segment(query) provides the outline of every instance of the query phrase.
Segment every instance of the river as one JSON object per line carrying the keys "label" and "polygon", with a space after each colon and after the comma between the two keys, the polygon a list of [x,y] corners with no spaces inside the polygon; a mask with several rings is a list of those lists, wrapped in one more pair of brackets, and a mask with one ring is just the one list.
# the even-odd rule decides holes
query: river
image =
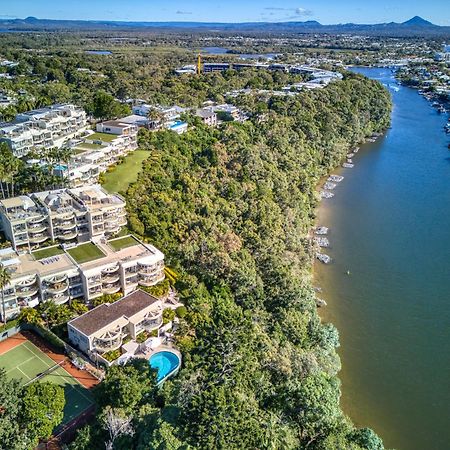
{"label": "river", "polygon": [[391,87],[393,102],[392,127],[376,143],[363,145],[354,160],[355,168],[335,171],[346,178],[335,189],[335,198],[323,200],[318,212],[319,224],[331,227],[329,236],[331,248],[326,251],[334,260],[331,265],[315,264],[315,283],[323,289],[321,296],[329,305],[320,311],[323,319],[334,323],[339,330],[341,346],[339,350],[343,367],[341,372],[343,409],[358,426],[370,426],[382,437],[386,447],[402,450],[442,450],[450,448],[450,155],[447,147],[449,140],[443,130],[447,117],[439,114],[416,90],[396,85],[390,69],[371,68],[358,71]]}

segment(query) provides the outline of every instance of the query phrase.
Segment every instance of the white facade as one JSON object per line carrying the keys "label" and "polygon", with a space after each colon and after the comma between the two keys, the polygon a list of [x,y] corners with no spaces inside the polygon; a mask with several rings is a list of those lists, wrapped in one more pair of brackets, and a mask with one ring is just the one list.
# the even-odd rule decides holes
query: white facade
{"label": "white facade", "polygon": [[0,141],[6,142],[15,156],[20,157],[24,156],[34,149],[62,146],[65,140],[72,138],[86,129],[87,122],[86,113],[81,108],[69,104],[65,105],[54,105],[50,107],[34,110],[24,113],[17,114],[14,122],[3,124],[0,128]]}
{"label": "white facade", "polygon": [[97,236],[104,235],[108,236],[119,231],[126,223],[125,201],[117,194],[113,195],[109,194],[99,185],[93,185],[74,189],[63,189],[43,192],[1,200],[0,201],[0,215],[1,227],[7,239],[11,242],[14,249],[21,253],[41,247],[51,241],[57,241],[67,244],[74,244],[87,241]]}
{"label": "white facade", "polygon": [[[140,287],[151,286],[156,284],[164,279],[164,254],[154,247],[148,244],[144,244],[131,236],[96,243],[89,243],[84,245],[95,245],[105,256],[88,262],[79,264],[70,253],[56,246],[51,249],[55,249],[54,256],[41,258],[38,252],[23,254],[19,254],[11,248],[0,250],[0,263],[7,269],[11,276],[11,281],[3,290],[5,312],[0,304],[0,315],[3,320],[3,314],[9,319],[17,316],[23,307],[34,307],[44,301],[53,301],[57,304],[63,304],[77,298],[90,302],[94,299],[105,294],[121,293],[128,295]],[[132,244],[123,247],[117,246],[121,239],[128,239],[127,244]]]}
{"label": "white facade", "polygon": [[163,307],[161,301],[142,291],[139,290],[111,304],[102,304],[68,323],[68,333],[69,339],[73,345],[91,357],[98,353],[102,354],[108,351],[119,349],[122,345],[125,337],[128,336],[132,339],[136,339],[139,334],[145,331],[152,331],[161,327]]}

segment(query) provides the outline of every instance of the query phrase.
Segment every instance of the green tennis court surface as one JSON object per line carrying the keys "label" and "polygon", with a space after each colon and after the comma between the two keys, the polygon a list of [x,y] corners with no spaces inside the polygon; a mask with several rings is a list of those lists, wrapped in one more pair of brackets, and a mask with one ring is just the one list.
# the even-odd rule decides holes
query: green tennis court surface
{"label": "green tennis court surface", "polygon": [[[20,380],[23,385],[33,381],[46,382],[54,383],[63,387],[66,401],[63,420],[61,425],[66,424],[85,410],[94,403],[91,393],[85,388],[71,375],[62,367],[57,366],[53,360],[32,343],[28,340],[18,346],[13,348],[0,356],[0,366],[5,369],[8,378]],[[48,373],[45,372],[51,369]]]}

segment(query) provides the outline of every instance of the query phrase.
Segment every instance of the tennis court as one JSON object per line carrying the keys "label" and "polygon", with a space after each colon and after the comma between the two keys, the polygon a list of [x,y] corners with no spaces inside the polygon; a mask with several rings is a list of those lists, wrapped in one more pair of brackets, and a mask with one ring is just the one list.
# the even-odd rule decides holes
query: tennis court
{"label": "tennis court", "polygon": [[59,385],[63,387],[66,401],[63,420],[61,425],[66,424],[94,404],[91,393],[63,368],[66,363],[64,359],[58,364],[43,352],[29,340],[25,340],[20,344],[0,355],[0,366],[5,369],[8,378],[20,380],[23,385],[33,382],[50,382]]}

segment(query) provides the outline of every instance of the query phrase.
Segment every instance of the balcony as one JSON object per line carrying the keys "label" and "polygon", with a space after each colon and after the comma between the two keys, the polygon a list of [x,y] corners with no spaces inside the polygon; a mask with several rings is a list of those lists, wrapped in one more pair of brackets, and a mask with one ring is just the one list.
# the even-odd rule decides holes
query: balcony
{"label": "balcony", "polygon": [[118,271],[119,269],[119,265],[115,265],[115,266],[110,267],[102,270],[102,274],[110,274]]}
{"label": "balcony", "polygon": [[46,224],[42,224],[42,222],[39,222],[41,223],[31,226],[28,227],[28,232],[31,233],[41,233],[47,229],[47,228]]}
{"label": "balcony", "polygon": [[40,243],[45,241],[50,238],[49,237],[47,234],[38,234],[30,237],[29,240],[32,243]]}
{"label": "balcony", "polygon": [[121,288],[120,284],[110,284],[112,285],[107,285],[102,288],[103,293],[108,294],[113,294],[119,292]]}
{"label": "balcony", "polygon": [[48,300],[52,300],[55,304],[60,305],[64,304],[68,302],[70,298],[69,295],[56,295],[52,297],[48,297]]}
{"label": "balcony", "polygon": [[110,275],[102,277],[102,283],[107,284],[115,283],[120,280],[120,278],[119,274],[111,275]]}
{"label": "balcony", "polygon": [[56,223],[56,228],[63,230],[68,230],[72,229],[76,227],[76,222],[72,221],[64,221],[66,222],[61,222],[57,224]]}
{"label": "balcony", "polygon": [[46,291],[51,294],[60,294],[67,291],[69,287],[68,283],[57,283],[52,286],[47,288]]}
{"label": "balcony", "polygon": [[26,287],[32,286],[36,281],[36,276],[34,276],[30,278],[22,281],[18,283],[17,284],[17,288]]}
{"label": "balcony", "polygon": [[91,287],[98,285],[100,285],[102,282],[101,277],[96,277],[94,278],[90,278],[86,281],[88,281],[88,285]]}
{"label": "balcony", "polygon": [[136,331],[139,333],[139,332],[144,330],[149,332],[159,328],[162,324],[163,323],[162,312],[159,312],[159,315],[154,317],[150,317],[146,319],[142,322],[136,327]]}
{"label": "balcony", "polygon": [[57,238],[64,240],[70,240],[74,239],[78,236],[78,232],[76,231],[72,231],[74,232],[65,233],[57,235]]}
{"label": "balcony", "polygon": [[40,216],[29,220],[29,224],[36,224],[41,222],[47,219],[46,218],[45,216]]}
{"label": "balcony", "polygon": [[113,330],[109,330],[93,340],[93,344],[96,350],[101,353],[104,352],[117,349],[122,345],[122,341],[123,335],[122,330],[119,326]]}
{"label": "balcony", "polygon": [[151,286],[156,284],[161,281],[165,278],[164,272],[162,272],[152,276],[143,276],[141,275],[139,279],[139,285],[144,286]]}
{"label": "balcony", "polygon": [[93,299],[102,296],[104,294],[102,290],[94,289],[96,290],[89,290],[88,294],[88,298],[91,299]]}
{"label": "balcony", "polygon": [[16,296],[19,298],[27,298],[35,296],[38,292],[38,287],[36,286],[30,286],[32,287],[23,288],[19,290],[16,290]]}
{"label": "balcony", "polygon": [[53,284],[58,283],[62,283],[66,281],[68,277],[67,278],[67,274],[59,274],[61,275],[57,275],[51,278],[46,280],[47,282],[48,283]]}

